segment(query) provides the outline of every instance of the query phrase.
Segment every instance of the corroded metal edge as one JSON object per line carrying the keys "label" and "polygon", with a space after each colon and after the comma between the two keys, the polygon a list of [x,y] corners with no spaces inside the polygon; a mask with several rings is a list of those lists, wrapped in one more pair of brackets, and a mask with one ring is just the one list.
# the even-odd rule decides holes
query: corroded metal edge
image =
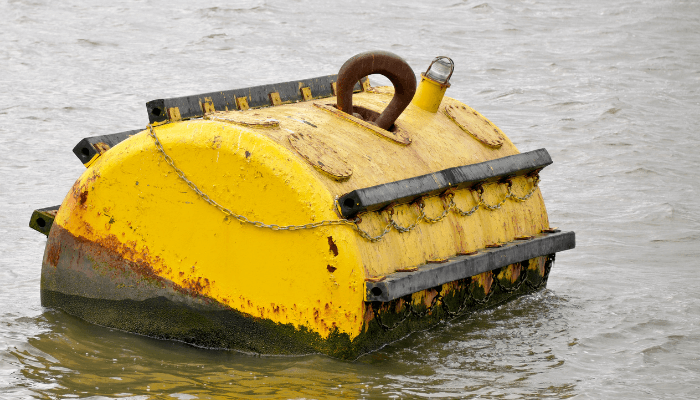
{"label": "corroded metal edge", "polygon": [[382,282],[365,282],[365,302],[388,302],[409,294],[432,288],[443,284],[472,276],[537,257],[575,248],[575,232],[558,232],[549,234],[543,233],[527,241],[515,241],[507,243],[502,247],[490,249],[484,249],[477,254],[458,256],[443,264],[425,264],[421,266],[415,272],[398,272],[388,276]]}
{"label": "corroded metal edge", "polygon": [[420,176],[355,190],[340,197],[338,202],[342,216],[348,219],[360,212],[366,212],[378,210],[392,203],[405,203],[410,202],[421,196],[436,194],[451,188],[469,187],[478,184],[530,173],[535,173],[552,163],[552,159],[546,149],[540,149],[532,151],[509,156],[480,163],[451,168]]}

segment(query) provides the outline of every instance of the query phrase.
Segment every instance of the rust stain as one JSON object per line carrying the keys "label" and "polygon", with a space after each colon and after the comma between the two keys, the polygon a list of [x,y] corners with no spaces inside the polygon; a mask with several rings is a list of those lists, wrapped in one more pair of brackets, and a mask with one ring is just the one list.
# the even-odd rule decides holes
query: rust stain
{"label": "rust stain", "polygon": [[432,303],[434,298],[438,295],[438,291],[434,289],[427,289],[429,290],[425,290],[426,294],[423,300],[423,304],[427,307],[429,307]]}
{"label": "rust stain", "polygon": [[60,257],[61,249],[60,243],[51,242],[49,248],[47,252],[47,262],[52,266],[57,267],[58,263]]}
{"label": "rust stain", "polygon": [[74,207],[75,203],[78,203],[78,205],[85,209],[88,196],[88,191],[90,187],[95,180],[101,176],[97,171],[93,171],[92,175],[87,178],[82,184],[76,182],[71,189],[71,195],[68,199],[69,201],[62,206],[66,206],[70,209]]}
{"label": "rust stain", "polygon": [[534,236],[528,235],[523,235],[515,238],[515,240],[529,240],[534,238]]}
{"label": "rust stain", "polygon": [[333,255],[337,257],[339,253],[338,250],[338,248],[332,237],[333,236],[328,236],[328,242],[331,253],[333,253]]}
{"label": "rust stain", "polygon": [[100,155],[103,154],[111,148],[109,144],[103,142],[99,142],[94,144],[94,147]]}
{"label": "rust stain", "polygon": [[86,188],[85,190],[80,193],[79,198],[79,203],[81,206],[85,204],[87,200],[88,196],[88,192]]}
{"label": "rust stain", "polygon": [[221,136],[217,135],[212,140],[211,148],[213,149],[217,149],[221,148]]}
{"label": "rust stain", "polygon": [[514,283],[518,280],[525,269],[522,263],[518,263],[510,266],[510,283]]}
{"label": "rust stain", "polygon": [[373,307],[372,303],[367,302],[369,303],[364,303],[365,307],[364,308],[363,317],[364,315],[363,323],[364,331],[366,332],[368,331],[370,322],[374,319]]}
{"label": "rust stain", "polygon": [[184,279],[182,280],[183,285],[179,291],[184,294],[194,297],[199,297],[208,292],[210,287],[210,283],[208,279],[200,277]]}
{"label": "rust stain", "polygon": [[91,240],[81,236],[76,236],[60,226],[56,226],[56,232],[50,241],[49,253],[47,255],[47,262],[55,266],[60,258],[60,243],[74,243],[80,254],[80,258],[87,257],[93,260],[92,265],[92,271],[84,271],[88,273],[99,272],[94,268],[98,266],[105,271],[109,271],[116,283],[128,283],[168,289],[187,296],[199,299],[209,304],[215,304],[219,302],[207,296],[212,283],[208,279],[199,277],[183,280],[181,285],[164,278],[161,273],[169,269],[159,256],[152,256],[146,246],[138,250],[136,241],[122,242],[113,234]]}
{"label": "rust stain", "polygon": [[472,277],[475,282],[483,288],[485,294],[488,294],[490,292],[492,284],[493,284],[493,275],[490,271],[474,276],[476,277]]}

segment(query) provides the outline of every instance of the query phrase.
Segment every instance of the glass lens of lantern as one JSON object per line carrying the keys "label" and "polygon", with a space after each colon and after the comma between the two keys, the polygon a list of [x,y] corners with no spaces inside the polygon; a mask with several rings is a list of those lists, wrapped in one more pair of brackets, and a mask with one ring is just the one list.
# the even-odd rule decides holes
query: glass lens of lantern
{"label": "glass lens of lantern", "polygon": [[428,72],[427,76],[437,82],[445,83],[451,71],[452,65],[448,60],[444,59],[439,59],[433,63]]}

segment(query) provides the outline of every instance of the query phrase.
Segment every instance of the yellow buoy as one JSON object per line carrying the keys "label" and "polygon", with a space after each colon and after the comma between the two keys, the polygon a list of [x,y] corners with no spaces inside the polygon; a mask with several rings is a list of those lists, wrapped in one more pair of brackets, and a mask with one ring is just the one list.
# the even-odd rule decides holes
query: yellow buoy
{"label": "yellow buoy", "polygon": [[[538,184],[540,170],[552,162],[545,149],[521,153],[498,128],[468,105],[444,96],[453,68],[441,83],[435,79],[446,60],[437,58],[416,87],[414,71],[399,57],[385,51],[356,55],[342,67],[339,75],[149,102],[149,127],[124,133],[83,139],[74,150],[87,168],[59,207],[36,210],[29,225],[48,235],[42,270],[42,302],[94,323],[159,338],[180,340],[200,346],[267,354],[299,354],[318,352],[350,359],[443,320],[544,287],[556,252],[574,247],[574,233],[551,230]],[[392,81],[393,87],[370,87],[366,75],[382,73]]]}

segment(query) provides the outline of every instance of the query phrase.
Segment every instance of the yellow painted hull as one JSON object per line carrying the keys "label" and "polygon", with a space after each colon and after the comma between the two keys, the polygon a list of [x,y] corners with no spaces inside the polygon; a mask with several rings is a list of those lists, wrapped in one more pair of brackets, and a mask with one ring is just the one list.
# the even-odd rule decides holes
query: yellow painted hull
{"label": "yellow painted hull", "polygon": [[[512,187],[495,181],[483,185],[482,196],[473,188],[458,188],[449,194],[454,204],[446,212],[447,196],[437,196],[361,214],[361,220],[317,227],[307,225],[324,221],[343,221],[336,199],[354,190],[399,181],[451,168],[495,160],[520,153],[508,138],[488,120],[462,103],[446,97],[441,107],[457,107],[472,116],[469,122],[501,141],[499,146],[464,129],[448,111],[430,112],[411,104],[396,121],[397,132],[380,131],[332,110],[335,97],[244,111],[210,112],[202,119],[178,120],[179,110],[169,109],[169,122],[137,133],[92,159],[61,205],[51,229],[43,263],[42,290],[44,305],[60,307],[89,321],[155,337],[182,340],[196,345],[268,354],[299,354],[317,352],[350,359],[402,336],[468,310],[485,307],[544,286],[553,257],[543,255],[513,263],[493,273],[488,271],[383,303],[368,301],[367,282],[378,282],[416,268],[485,249],[492,244],[514,242],[518,237],[534,236],[549,228],[547,213],[533,174],[508,177]],[[393,95],[388,88],[374,88],[354,96],[355,105],[380,112]],[[454,210],[469,210],[481,203],[501,206],[492,210],[482,206],[467,217]],[[408,233],[395,229],[416,223]],[[295,229],[270,229],[269,224]],[[257,225],[235,217],[240,214]],[[379,241],[367,240],[385,233]]]}

